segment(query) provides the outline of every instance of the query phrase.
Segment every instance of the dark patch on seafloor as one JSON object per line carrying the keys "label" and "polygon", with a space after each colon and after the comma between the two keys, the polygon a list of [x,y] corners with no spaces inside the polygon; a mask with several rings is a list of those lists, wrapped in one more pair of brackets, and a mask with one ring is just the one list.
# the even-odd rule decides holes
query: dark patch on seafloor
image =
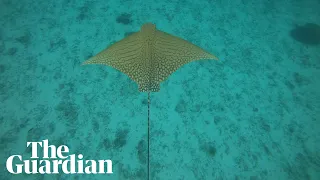
{"label": "dark patch on seafloor", "polygon": [[291,37],[297,41],[307,45],[319,45],[320,43],[320,26],[316,24],[310,23],[308,23],[302,26],[297,26],[293,29],[290,32]]}
{"label": "dark patch on seafloor", "polygon": [[130,24],[132,23],[131,14],[125,13],[120,14],[116,19],[116,22],[119,23],[126,25]]}

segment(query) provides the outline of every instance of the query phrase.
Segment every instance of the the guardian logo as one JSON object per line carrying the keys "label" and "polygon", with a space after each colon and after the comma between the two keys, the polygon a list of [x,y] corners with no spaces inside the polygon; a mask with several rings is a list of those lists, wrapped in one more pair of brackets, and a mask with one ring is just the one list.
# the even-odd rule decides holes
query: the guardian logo
{"label": "the guardian logo", "polygon": [[[83,156],[82,154],[77,155],[73,154],[68,156],[69,149],[66,145],[62,145],[57,148],[53,145],[49,145],[48,139],[41,142],[27,142],[27,146],[28,148],[31,144],[32,152],[30,159],[32,160],[23,160],[23,157],[20,155],[13,155],[8,158],[6,162],[6,167],[9,172],[13,174],[18,174],[22,173],[31,174],[56,174],[60,173],[71,174],[106,174],[112,174],[112,160],[98,160],[98,163],[94,160],[82,160]],[[39,157],[38,154],[38,146],[42,148],[43,152],[43,156]],[[49,148],[51,152],[49,157]]]}

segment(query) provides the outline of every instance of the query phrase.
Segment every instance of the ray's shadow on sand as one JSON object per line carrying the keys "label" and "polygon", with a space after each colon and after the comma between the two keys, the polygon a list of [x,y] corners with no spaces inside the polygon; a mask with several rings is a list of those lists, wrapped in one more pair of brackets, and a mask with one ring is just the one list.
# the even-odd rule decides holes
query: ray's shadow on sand
{"label": "ray's shadow on sand", "polygon": [[316,24],[312,23],[307,23],[304,25],[300,26],[296,25],[295,28],[290,31],[290,36],[297,41],[298,41],[306,45],[315,46],[320,44],[320,26]]}

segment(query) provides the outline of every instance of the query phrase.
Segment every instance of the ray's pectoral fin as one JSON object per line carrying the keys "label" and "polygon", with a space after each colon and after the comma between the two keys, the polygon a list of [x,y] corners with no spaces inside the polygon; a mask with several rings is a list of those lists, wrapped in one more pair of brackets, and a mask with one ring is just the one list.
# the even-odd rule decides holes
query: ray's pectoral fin
{"label": "ray's pectoral fin", "polygon": [[113,44],[96,55],[85,61],[83,64],[101,64],[105,65],[110,66],[126,74],[131,74],[131,70],[137,66],[137,63],[140,62],[141,57],[141,53],[140,49],[141,49],[140,37],[140,33],[138,32],[132,34],[125,38]]}
{"label": "ray's pectoral fin", "polygon": [[142,60],[142,55],[141,50],[142,46],[140,36],[140,32],[136,32],[110,46],[102,51],[96,55],[85,61],[83,64],[101,64],[105,65],[110,66],[125,74],[134,81],[137,82],[141,79],[142,73],[144,76],[144,68]]}
{"label": "ray's pectoral fin", "polygon": [[160,81],[164,81],[171,74],[182,66],[190,62],[198,60],[207,59],[218,60],[217,57],[205,51],[199,47],[185,40],[180,38],[161,31],[157,30],[155,39],[154,52],[155,50],[156,63],[158,63],[159,70],[158,77]]}

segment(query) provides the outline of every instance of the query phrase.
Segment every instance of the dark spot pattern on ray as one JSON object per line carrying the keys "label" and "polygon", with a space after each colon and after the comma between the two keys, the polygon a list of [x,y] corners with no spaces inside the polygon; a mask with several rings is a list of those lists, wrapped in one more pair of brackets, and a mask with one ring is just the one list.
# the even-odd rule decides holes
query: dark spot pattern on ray
{"label": "dark spot pattern on ray", "polygon": [[84,62],[83,64],[103,64],[114,68],[129,76],[134,81],[138,84],[140,92],[158,92],[160,89],[160,83],[168,78],[172,73],[185,64],[196,60],[207,59],[217,60],[217,57],[205,51],[199,47],[187,41],[159,30],[157,30],[155,24],[147,23],[142,26],[140,31],[132,34],[107,48],[93,57]]}

